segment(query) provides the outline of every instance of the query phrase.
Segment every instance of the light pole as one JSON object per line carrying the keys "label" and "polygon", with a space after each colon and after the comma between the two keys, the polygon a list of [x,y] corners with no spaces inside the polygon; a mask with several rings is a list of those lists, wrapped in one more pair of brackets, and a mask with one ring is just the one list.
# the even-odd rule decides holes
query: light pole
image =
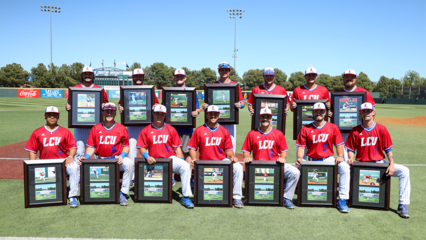
{"label": "light pole", "polygon": [[229,9],[226,11],[230,13],[229,17],[235,19],[235,26],[234,43],[234,55],[232,56],[234,59],[234,68],[236,72],[236,59],[238,56],[237,57],[236,52],[239,50],[236,47],[236,29],[238,16],[241,20],[242,16],[242,13],[246,11],[243,9]]}
{"label": "light pole", "polygon": [[50,41],[51,59],[51,65],[53,64],[52,51],[52,13],[60,13],[61,8],[56,6],[46,6],[42,5],[41,7],[41,11],[44,12],[50,12]]}

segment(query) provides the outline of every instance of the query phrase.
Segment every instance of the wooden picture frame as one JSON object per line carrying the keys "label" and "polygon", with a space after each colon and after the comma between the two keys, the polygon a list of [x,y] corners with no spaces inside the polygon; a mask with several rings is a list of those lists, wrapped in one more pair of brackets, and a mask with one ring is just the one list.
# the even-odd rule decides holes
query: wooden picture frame
{"label": "wooden picture frame", "polygon": [[134,85],[130,86],[120,86],[120,98],[121,104],[124,110],[121,114],[121,124],[125,126],[146,126],[152,124],[152,107],[155,103],[155,90],[153,85]]}
{"label": "wooden picture frame", "polygon": [[362,120],[360,116],[359,109],[361,108],[361,104],[366,101],[366,92],[335,92],[331,93],[331,110],[333,114],[331,118],[331,122],[338,126],[342,134],[343,133],[349,133],[353,127],[361,124]]}
{"label": "wooden picture frame", "polygon": [[[176,127],[185,128],[196,128],[196,118],[192,116],[191,112],[196,110],[196,87],[163,87],[162,98],[162,102],[165,107],[166,105],[167,113],[165,122],[172,126]],[[181,114],[186,114],[186,121],[182,121],[175,116],[171,115],[176,113]],[[172,112],[177,112],[173,114]],[[177,121],[172,121],[175,119]],[[174,101],[171,99],[175,99]]]}
{"label": "wooden picture frame", "polygon": [[[245,205],[260,206],[283,206],[284,178],[284,164],[274,161],[257,161],[250,162],[245,164]],[[267,178],[262,174],[267,173]]]}
{"label": "wooden picture frame", "polygon": [[270,108],[273,115],[272,126],[277,129],[283,132],[285,136],[286,119],[285,110],[287,106],[287,95],[283,95],[261,94],[253,94],[253,103],[254,115],[252,116],[252,120],[251,129],[253,130],[260,126],[259,117],[260,109],[264,108],[264,104],[273,105],[277,106],[267,106]]}
{"label": "wooden picture frame", "polygon": [[71,109],[68,113],[68,128],[89,128],[101,122],[102,122],[102,105],[104,101],[104,88],[90,88],[72,87],[68,88],[69,93],[68,102],[71,106]]}
{"label": "wooden picture frame", "polygon": [[[233,163],[230,161],[222,161],[200,160],[195,161],[194,170],[195,185],[194,186],[194,207],[233,207]],[[205,173],[209,173],[213,174],[213,172],[206,172],[205,169],[210,170],[216,170],[217,174],[218,178],[219,178],[218,183],[214,184],[215,179],[210,181],[209,174],[206,175]],[[222,181],[220,181],[220,176],[222,177]]]}
{"label": "wooden picture frame", "polygon": [[[296,99],[294,99],[296,100],[293,101],[297,103],[297,107],[293,115],[293,140],[297,140],[298,135],[302,127],[311,123],[315,121],[314,120],[309,118],[310,114],[308,113],[313,111],[312,110],[314,104],[319,102],[324,104],[329,100],[327,99],[303,100]],[[325,121],[328,121],[328,116],[326,113],[325,117]],[[307,114],[306,115],[302,112],[306,112]]]}
{"label": "wooden picture frame", "polygon": [[[140,203],[172,203],[172,191],[173,187],[172,182],[172,178],[173,162],[171,158],[156,158],[156,163],[149,165],[145,158],[135,158],[135,183],[134,192],[135,194],[134,201]],[[152,184],[153,191],[148,188],[146,188],[146,184]],[[151,169],[153,171],[151,176],[148,174]],[[154,196],[156,195],[160,195],[156,192],[161,192],[161,196]],[[161,187],[157,187],[161,182]],[[158,177],[160,172],[161,178]],[[149,167],[153,167],[152,169]]]}
{"label": "wooden picture frame", "polygon": [[[47,160],[23,160],[24,181],[25,208],[42,207],[50,206],[67,205],[67,184],[65,166],[65,159],[51,159]],[[39,173],[43,172],[43,176]],[[48,177],[50,173],[52,177]],[[43,182],[41,179],[43,177]]]}
{"label": "wooden picture frame", "polygon": [[[217,105],[221,112],[221,115],[218,122],[222,124],[239,124],[239,109],[234,106],[235,103],[239,102],[238,84],[234,83],[229,84],[204,84],[204,94],[205,98],[204,102],[210,105]],[[205,115],[205,122],[208,122],[206,114]]]}

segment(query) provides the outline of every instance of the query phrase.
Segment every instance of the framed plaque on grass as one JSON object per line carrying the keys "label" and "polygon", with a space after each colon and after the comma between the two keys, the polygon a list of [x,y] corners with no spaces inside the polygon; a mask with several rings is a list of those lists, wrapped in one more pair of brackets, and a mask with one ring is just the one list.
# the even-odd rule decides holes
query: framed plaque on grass
{"label": "framed plaque on grass", "polygon": [[68,113],[68,128],[83,128],[92,127],[102,121],[102,104],[104,100],[104,88],[91,88],[69,87],[69,97],[68,102],[71,106],[71,109]]}
{"label": "framed plaque on grass", "polygon": [[146,126],[152,123],[152,107],[155,103],[155,93],[153,85],[135,85],[133,86],[120,86],[120,97],[121,103],[124,109],[121,115],[121,123],[125,126]]}
{"label": "framed plaque on grass", "polygon": [[[219,119],[219,123],[230,124],[239,124],[239,109],[235,107],[235,103],[239,102],[238,89],[238,84],[233,84],[205,84],[204,87],[205,102],[210,105],[215,105],[219,108],[220,114]],[[205,122],[209,121],[208,120],[205,114]]]}
{"label": "framed plaque on grass", "polygon": [[365,102],[366,98],[366,92],[332,92],[331,95],[331,109],[333,113],[331,118],[331,122],[338,126],[342,133],[349,133],[353,127],[361,124],[362,122],[359,111],[361,104]]}
{"label": "framed plaque on grass", "polygon": [[196,128],[196,118],[192,117],[192,111],[196,110],[196,87],[164,87],[162,91],[163,91],[163,99],[162,103],[166,106],[167,112],[165,122],[173,126],[192,128]]}
{"label": "framed plaque on grass", "polygon": [[[314,104],[319,102],[324,104],[328,101],[327,99],[305,100],[300,100],[296,99],[293,101],[297,103],[297,107],[293,114],[293,140],[297,140],[298,135],[302,127],[311,123],[314,122],[312,111]],[[325,117],[325,121],[328,121],[328,116],[326,113]]]}
{"label": "framed plaque on grass", "polygon": [[260,109],[267,108],[271,109],[272,115],[272,127],[281,131],[285,134],[286,118],[285,114],[285,110],[287,105],[287,95],[281,95],[259,94],[254,94],[253,102],[254,114],[252,118],[252,125],[251,129],[253,130],[260,126],[259,117]]}

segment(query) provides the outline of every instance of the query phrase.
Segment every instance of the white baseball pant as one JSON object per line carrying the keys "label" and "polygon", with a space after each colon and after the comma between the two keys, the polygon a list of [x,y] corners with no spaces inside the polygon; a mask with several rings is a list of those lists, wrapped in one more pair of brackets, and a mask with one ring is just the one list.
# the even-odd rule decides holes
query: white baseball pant
{"label": "white baseball pant", "polygon": [[236,132],[237,134],[236,125],[234,124],[221,124],[224,128],[228,130],[231,136],[231,138],[233,146],[233,151],[235,155],[236,143]]}
{"label": "white baseball pant", "polygon": [[284,181],[285,185],[284,192],[284,198],[291,200],[293,199],[295,190],[300,177],[300,170],[295,167],[289,164],[285,163],[284,168]]}
{"label": "white baseball pant", "polygon": [[[342,133],[342,137],[345,144],[349,136],[349,133]],[[344,158],[346,162],[349,158],[348,155],[348,151],[344,146]]]}
{"label": "white baseball pant", "polygon": [[[233,163],[233,199],[236,199],[241,200],[242,196],[242,190],[243,172],[243,168],[241,164],[239,163]],[[226,158],[221,161],[232,161],[228,158]]]}
{"label": "white baseball pant", "polygon": [[74,136],[77,147],[77,151],[75,155],[75,160],[77,160],[81,157],[84,157],[85,153],[86,144],[91,130],[91,128],[74,128]]}
{"label": "white baseball pant", "polygon": [[78,187],[80,179],[80,167],[76,161],[74,159],[74,162],[70,164],[66,167],[66,171],[69,176],[69,182],[70,190],[68,195],[69,199],[70,197],[74,197],[78,195]]}
{"label": "white baseball pant", "polygon": [[191,165],[185,161],[175,156],[171,156],[170,158],[172,159],[173,163],[173,172],[176,173],[180,174],[181,180],[182,189],[182,193],[184,197],[188,197],[193,195],[191,189],[190,185],[191,169]]}
{"label": "white baseball pant", "polygon": [[[119,171],[124,171],[122,182],[121,192],[125,194],[129,194],[129,190],[131,182],[134,172],[134,162],[130,159],[127,157],[126,156],[123,160],[123,163],[119,165]],[[95,158],[98,159],[102,159],[102,158],[95,155]]]}
{"label": "white baseball pant", "polygon": [[134,162],[137,155],[138,148],[137,150],[136,146],[140,132],[144,129],[145,126],[128,126],[127,128],[129,135],[129,151],[128,158],[129,158]]}

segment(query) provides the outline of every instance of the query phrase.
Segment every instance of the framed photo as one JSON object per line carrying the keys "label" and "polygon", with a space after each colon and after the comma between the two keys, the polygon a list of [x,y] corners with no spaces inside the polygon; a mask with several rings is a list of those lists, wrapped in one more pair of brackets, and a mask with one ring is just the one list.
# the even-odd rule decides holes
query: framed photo
{"label": "framed photo", "polygon": [[299,179],[298,188],[298,197],[297,202],[298,206],[327,207],[336,207],[336,203],[337,193],[336,189],[337,187],[337,167],[334,162],[302,161],[300,169],[301,174]]}
{"label": "framed photo", "polygon": [[145,126],[151,124],[152,120],[152,107],[155,103],[155,93],[153,85],[135,85],[133,86],[120,86],[120,97],[121,103],[124,109],[121,115],[121,124],[128,126]]}
{"label": "framed photo", "polygon": [[366,92],[332,92],[331,95],[331,110],[333,114],[331,118],[331,122],[337,125],[342,133],[349,133],[352,128],[362,123],[362,119],[360,118],[359,111],[361,104],[365,102],[366,98]]}
{"label": "framed photo", "polygon": [[167,112],[166,118],[165,122],[173,126],[185,127],[192,128],[196,128],[196,118],[192,117],[191,112],[196,110],[196,87],[164,87],[162,91],[163,91],[163,98],[162,103],[166,106]]}
{"label": "framed photo", "polygon": [[119,166],[116,159],[102,159],[100,160],[83,160],[80,169],[80,204],[112,204],[119,203]]}
{"label": "framed photo", "polygon": [[50,206],[63,205],[67,205],[67,193],[65,173],[65,159],[51,159],[47,160],[26,160],[23,162],[24,172],[24,178],[25,208]]}
{"label": "framed photo", "polygon": [[68,102],[71,106],[71,109],[68,114],[68,128],[83,128],[92,127],[102,121],[102,104],[104,100],[104,88],[91,88],[69,87],[69,97]]}
{"label": "framed photo", "polygon": [[348,206],[351,207],[365,208],[389,211],[390,189],[390,184],[391,182],[390,177],[386,177],[386,171],[390,163],[378,163],[356,162],[351,166],[351,174],[350,197]]}
{"label": "framed photo", "polygon": [[254,115],[252,118],[252,130],[253,130],[260,126],[259,117],[259,113],[260,109],[265,108],[269,108],[273,114],[272,118],[272,127],[281,131],[285,134],[286,118],[285,113],[285,109],[287,105],[287,95],[280,95],[258,94],[254,94],[254,102],[253,106],[254,110]]}
{"label": "framed photo", "polygon": [[231,161],[219,161],[197,160],[194,167],[195,184],[194,187],[194,205],[197,207],[232,207],[233,192],[233,165]]}
{"label": "framed photo", "polygon": [[[312,111],[313,107],[314,104],[320,102],[325,104],[328,100],[326,99],[304,100],[294,99],[296,100],[293,101],[297,103],[297,107],[293,115],[293,140],[297,140],[298,135],[302,127],[311,123],[314,122]],[[328,121],[328,116],[326,113],[325,120],[326,121]]]}
{"label": "framed photo", "polygon": [[[205,102],[210,105],[216,105],[220,110],[219,123],[234,124],[239,124],[239,109],[234,106],[235,103],[239,102],[238,93],[238,84],[205,84],[204,86]],[[209,121],[205,115],[205,122]]]}
{"label": "framed photo", "polygon": [[136,158],[135,161],[136,165],[135,174],[135,186],[134,190],[135,194],[135,202],[156,203],[172,203],[172,170],[173,168],[172,163],[172,159],[168,158],[156,158],[156,163],[152,164],[148,164],[145,158]]}
{"label": "framed photo", "polygon": [[270,206],[283,206],[283,193],[284,185],[283,187],[284,177],[284,164],[279,163],[275,161],[253,161],[253,162],[245,164],[245,205]]}

